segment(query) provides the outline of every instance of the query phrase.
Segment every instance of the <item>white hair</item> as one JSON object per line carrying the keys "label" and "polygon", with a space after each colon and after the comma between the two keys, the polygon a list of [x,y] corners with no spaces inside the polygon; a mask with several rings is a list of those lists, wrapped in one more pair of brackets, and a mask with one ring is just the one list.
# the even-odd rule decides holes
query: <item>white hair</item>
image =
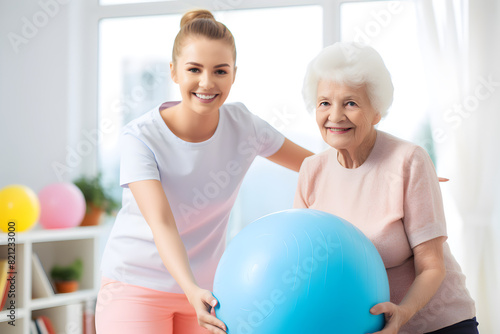
{"label": "white hair", "polygon": [[325,48],[312,60],[308,66],[303,85],[302,93],[307,109],[312,112],[316,109],[317,91],[318,84],[320,80],[328,80],[332,82],[344,84],[355,87],[357,86],[366,85],[367,94],[372,105],[379,114],[384,117],[393,100],[393,93],[394,89],[390,74],[378,52],[372,47],[351,42],[338,42]]}

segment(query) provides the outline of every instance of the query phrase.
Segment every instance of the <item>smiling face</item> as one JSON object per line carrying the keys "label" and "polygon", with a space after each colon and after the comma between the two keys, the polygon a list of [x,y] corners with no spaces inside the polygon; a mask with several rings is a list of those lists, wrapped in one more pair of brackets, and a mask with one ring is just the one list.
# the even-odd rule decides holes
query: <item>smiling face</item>
{"label": "smiling face", "polygon": [[206,114],[218,110],[227,98],[235,78],[235,68],[232,48],[226,43],[220,40],[212,40],[202,37],[188,39],[183,46],[181,53],[175,64],[170,64],[171,72],[171,76],[174,82],[178,84],[181,92],[183,107],[199,114]]}
{"label": "smiling face", "polygon": [[379,113],[374,109],[367,94],[365,86],[357,87],[351,87],[347,85],[333,82],[328,80],[320,80],[318,84],[316,106],[316,119],[322,136],[325,142],[339,151],[344,150],[354,152],[367,149],[371,150],[371,147],[366,147],[366,143],[370,142],[376,134],[374,126],[380,121],[381,117]]}

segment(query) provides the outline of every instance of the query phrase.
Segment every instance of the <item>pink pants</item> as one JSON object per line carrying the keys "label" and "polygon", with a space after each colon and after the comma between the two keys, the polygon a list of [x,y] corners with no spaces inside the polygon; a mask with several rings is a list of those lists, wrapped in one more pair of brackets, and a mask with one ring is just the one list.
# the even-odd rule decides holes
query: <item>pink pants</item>
{"label": "pink pants", "polygon": [[206,334],[210,332],[199,326],[197,320],[196,313],[184,294],[169,293],[128,284],[103,277],[98,295],[96,307],[96,324],[97,334],[138,334]]}

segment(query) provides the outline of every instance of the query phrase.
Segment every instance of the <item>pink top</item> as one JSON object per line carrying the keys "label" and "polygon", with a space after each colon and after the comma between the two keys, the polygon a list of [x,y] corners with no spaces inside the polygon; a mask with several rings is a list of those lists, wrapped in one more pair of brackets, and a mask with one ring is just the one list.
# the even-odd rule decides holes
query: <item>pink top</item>
{"label": "pink top", "polygon": [[[337,151],[331,148],[324,152],[306,159],[301,167],[294,205],[295,208],[311,208],[331,213],[345,219],[359,228],[374,243],[384,262],[388,275],[392,302],[398,304],[405,295],[415,278],[414,261],[412,248],[426,241],[442,236],[446,236],[446,226],[439,183],[432,161],[423,148],[377,130],[376,142],[368,158],[360,167],[353,169],[344,168],[337,160]],[[403,327],[399,333],[423,333],[436,330],[475,316],[475,306],[465,286],[465,277],[445,241],[444,246],[444,256],[447,273],[446,277],[436,294],[426,306],[421,310]]]}

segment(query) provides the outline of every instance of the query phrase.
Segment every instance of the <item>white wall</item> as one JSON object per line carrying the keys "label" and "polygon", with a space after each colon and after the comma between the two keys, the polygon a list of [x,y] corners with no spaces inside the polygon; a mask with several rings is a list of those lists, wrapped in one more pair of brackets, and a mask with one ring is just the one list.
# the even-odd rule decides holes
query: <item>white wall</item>
{"label": "white wall", "polygon": [[[77,65],[77,61],[86,55],[70,57],[69,54],[78,54],[80,46],[84,40],[78,38],[77,30],[81,21],[76,16],[80,0],[24,0],[20,1],[0,0],[0,169],[0,188],[10,184],[25,184],[37,192],[44,186],[54,182],[72,180],[84,166],[81,157],[71,155],[78,147],[81,110],[89,107],[80,102],[78,90],[83,86],[81,65]],[[95,108],[88,113],[95,114]],[[96,118],[92,115],[90,122]]]}
{"label": "white wall", "polygon": [[[57,180],[51,166],[51,162],[65,159],[65,145],[68,139],[67,132],[68,115],[67,108],[68,84],[68,10],[62,10],[52,18],[42,15],[42,10],[37,1],[33,0],[16,1],[0,0],[0,53],[0,106],[1,162],[0,187],[14,183],[26,184],[36,191],[46,184]],[[23,26],[28,26],[24,20],[33,21],[33,15],[43,23],[42,17],[48,17],[48,23],[36,32],[25,27],[23,35]],[[9,33],[15,33],[26,41],[15,48],[8,38]]]}

